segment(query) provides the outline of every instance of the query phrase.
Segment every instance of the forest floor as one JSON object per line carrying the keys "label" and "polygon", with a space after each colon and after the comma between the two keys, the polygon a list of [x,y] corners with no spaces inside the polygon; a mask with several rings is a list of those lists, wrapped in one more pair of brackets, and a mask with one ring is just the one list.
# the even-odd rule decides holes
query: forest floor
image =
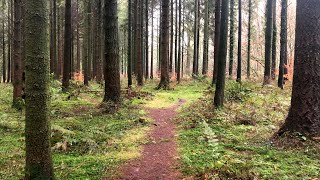
{"label": "forest floor", "polygon": [[[74,83],[70,93],[62,93],[60,89],[60,83],[53,81],[51,89],[51,109],[49,113],[52,120],[52,136],[51,140],[55,172],[57,179],[107,179],[131,178],[136,176],[147,177],[154,168],[161,167],[164,173],[152,174],[161,178],[159,174],[170,175],[175,179],[226,179],[314,179],[319,178],[320,166],[319,142],[312,141],[298,133],[289,142],[285,139],[272,140],[273,136],[286,117],[290,103],[290,87],[281,90],[273,86],[262,87],[260,82],[245,82],[241,85],[233,81],[227,81],[225,108],[216,110],[212,106],[213,89],[209,87],[210,82],[203,81],[185,81],[178,85],[173,85],[174,91],[153,90],[157,82],[149,82],[142,88],[135,87],[132,91],[123,90],[123,102],[116,112],[110,114],[109,109],[100,104],[103,96],[103,87],[97,84],[86,87]],[[0,179],[18,179],[23,176],[24,158],[24,111],[17,111],[11,108],[11,100],[12,86],[0,84]]]}

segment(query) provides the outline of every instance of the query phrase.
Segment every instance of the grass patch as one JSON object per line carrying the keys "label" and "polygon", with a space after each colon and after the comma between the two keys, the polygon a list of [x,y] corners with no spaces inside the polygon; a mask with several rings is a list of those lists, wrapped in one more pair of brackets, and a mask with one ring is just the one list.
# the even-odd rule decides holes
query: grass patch
{"label": "grass patch", "polygon": [[176,120],[179,125],[179,138],[181,159],[182,163],[181,170],[186,177],[191,176],[197,179],[225,179],[229,178],[234,179],[307,179],[319,178],[320,166],[320,158],[317,147],[311,146],[307,146],[297,149],[284,149],[276,147],[270,139],[284,121],[287,114],[290,103],[290,88],[282,90],[272,86],[262,87],[260,84],[245,82],[242,87],[234,84],[236,82],[228,81],[226,89],[226,97],[227,101],[223,109],[215,110],[212,105],[212,93],[208,93],[205,97],[186,108],[181,112],[181,116]]}

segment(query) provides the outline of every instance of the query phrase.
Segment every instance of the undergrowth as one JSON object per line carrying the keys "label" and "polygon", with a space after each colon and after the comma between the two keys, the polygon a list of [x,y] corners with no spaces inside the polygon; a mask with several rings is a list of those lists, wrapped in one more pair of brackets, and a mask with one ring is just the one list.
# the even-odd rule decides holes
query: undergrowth
{"label": "undergrowth", "polygon": [[[314,179],[319,178],[320,166],[320,160],[319,149],[311,143],[305,142],[302,148],[286,148],[277,146],[272,142],[271,138],[284,121],[287,114],[290,103],[290,87],[282,90],[272,86],[262,87],[260,84],[244,82],[241,86],[232,81],[228,81],[226,88],[226,99],[225,108],[214,110],[212,99],[212,92],[207,92],[205,96],[188,107],[183,109],[181,115],[177,120],[180,131],[179,136],[181,163],[181,170],[186,177],[190,177],[198,179]],[[300,141],[306,141],[302,137]]]}

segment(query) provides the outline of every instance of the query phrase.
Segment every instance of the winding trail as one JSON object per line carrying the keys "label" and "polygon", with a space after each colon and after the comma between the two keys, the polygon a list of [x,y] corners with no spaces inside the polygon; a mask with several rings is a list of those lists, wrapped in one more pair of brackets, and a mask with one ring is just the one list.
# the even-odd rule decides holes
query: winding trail
{"label": "winding trail", "polygon": [[186,102],[183,100],[178,100],[180,101],[170,108],[159,109],[149,108],[144,109],[149,113],[149,117],[155,120],[154,126],[151,131],[148,135],[148,139],[150,139],[150,143],[143,146],[142,156],[138,159],[130,162],[121,168],[122,176],[118,179],[125,180],[174,180],[179,179],[180,175],[181,175],[176,168],[178,164],[177,159],[177,145],[175,136],[176,132],[176,127],[172,119],[177,115],[176,109],[183,105]]}

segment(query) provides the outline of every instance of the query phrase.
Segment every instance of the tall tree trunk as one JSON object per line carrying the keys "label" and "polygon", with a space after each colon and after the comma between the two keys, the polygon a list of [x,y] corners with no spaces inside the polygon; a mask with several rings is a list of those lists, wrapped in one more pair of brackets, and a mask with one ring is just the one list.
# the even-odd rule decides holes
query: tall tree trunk
{"label": "tall tree trunk", "polygon": [[271,74],[272,80],[275,80],[276,76],[276,59],[277,51],[276,53],[277,43],[277,29],[276,18],[277,20],[276,15],[277,14],[276,11],[277,10],[276,7],[277,5],[276,0],[273,0],[273,6],[272,4],[273,12],[273,26],[272,43],[272,59]]}
{"label": "tall tree trunk", "polygon": [[51,2],[50,3],[52,7],[51,22],[52,22],[51,27],[51,33],[50,52],[50,72],[55,74],[55,77],[58,78],[57,73],[56,75],[57,63],[57,41],[56,43],[57,37],[57,32],[56,34],[57,28],[57,4],[56,0],[54,0]]}
{"label": "tall tree trunk", "polygon": [[[6,50],[5,37],[5,19],[3,15],[2,20],[2,58],[3,56],[2,63],[2,75],[3,83],[7,82],[6,81],[6,55],[5,48]],[[5,12],[5,2],[7,1],[3,0],[2,3],[2,12]],[[9,38],[8,36],[7,38]]]}
{"label": "tall tree trunk", "polygon": [[143,86],[143,61],[142,42],[142,29],[141,27],[142,21],[141,15],[142,17],[141,11],[142,5],[141,1],[143,0],[137,0],[137,5],[136,10],[137,16],[136,23],[137,21],[136,28],[136,35],[135,39],[136,47],[136,75],[138,86]]}
{"label": "tall tree trunk", "polygon": [[218,69],[218,73],[214,100],[214,104],[217,108],[223,106],[224,100],[225,79],[226,66],[227,50],[227,44],[228,28],[229,4],[229,0],[224,0],[222,1],[221,10],[221,21],[220,32],[221,32],[220,36],[219,51],[219,55],[218,60],[219,58],[218,65],[219,65]]}
{"label": "tall tree trunk", "polygon": [[249,7],[248,23],[248,39],[247,56],[247,79],[251,78],[250,77],[251,65],[251,37],[252,15],[252,0],[249,0],[249,5],[248,9]]}
{"label": "tall tree trunk", "polygon": [[203,49],[203,62],[202,75],[207,76],[208,72],[208,58],[209,36],[209,0],[205,0],[205,9],[204,26],[204,32]]}
{"label": "tall tree trunk", "polygon": [[179,21],[178,30],[179,28],[178,33],[179,31],[178,36],[178,54],[177,71],[177,80],[179,84],[181,80],[181,37],[182,39],[181,35],[182,35],[181,31],[181,27],[182,19],[181,21],[182,15],[181,17],[182,13],[181,5],[182,7],[182,5],[181,1],[183,0],[178,0],[179,2],[179,8],[178,6],[179,12]]}
{"label": "tall tree trunk", "polygon": [[232,78],[233,72],[234,56],[234,51],[235,35],[235,0],[230,0],[230,47],[229,64],[229,74],[230,78]]}
{"label": "tall tree trunk", "polygon": [[242,4],[241,0],[239,0],[238,4],[239,8],[239,20],[238,37],[238,54],[237,71],[237,82],[241,82],[242,66]]}
{"label": "tall tree trunk", "polygon": [[175,0],[175,62],[174,60],[175,64],[174,62],[175,69],[174,74],[175,75],[177,74],[178,62],[178,32],[179,34],[178,29],[178,0]]}
{"label": "tall tree trunk", "polygon": [[161,53],[160,59],[161,57],[161,77],[160,82],[158,86],[158,89],[169,89],[169,80],[170,82],[169,75],[169,69],[168,64],[169,56],[168,58],[169,52],[168,53],[169,47],[169,2],[171,1],[167,0],[162,0],[161,21],[162,19],[161,26],[161,45],[160,49]]}
{"label": "tall tree trunk", "polygon": [[145,66],[146,64],[145,71],[145,79],[148,79],[149,77],[149,41],[148,43],[149,36],[149,32],[148,28],[149,24],[148,15],[149,11],[148,10],[149,7],[148,2],[150,0],[145,0],[145,4],[146,8],[145,13],[145,22],[146,22],[145,24],[146,28],[145,33],[146,31],[145,38],[145,59],[146,61]]}
{"label": "tall tree trunk", "polygon": [[273,21],[273,15],[272,10],[273,0],[267,0],[267,5],[266,9],[267,13],[266,27],[265,40],[265,63],[264,76],[264,80],[263,84],[266,85],[266,84],[270,84],[271,72],[271,62],[272,44],[272,39]]}
{"label": "tall tree trunk", "polygon": [[22,1],[20,0],[14,0],[14,38],[13,55],[14,53],[13,60],[14,66],[13,73],[14,71],[13,84],[13,107],[17,108],[21,108],[20,106],[22,99],[23,85],[23,81],[22,77],[23,73],[22,68],[22,59],[21,55],[22,55],[21,47],[22,43],[21,32],[21,20],[22,18],[21,13]]}
{"label": "tall tree trunk", "polygon": [[8,15],[7,13],[8,19],[8,35],[7,33],[8,39],[8,45],[7,54],[8,58],[7,69],[7,83],[11,82],[11,66],[12,62],[11,64],[12,58],[10,57],[12,57],[11,53],[12,49],[11,46],[12,48],[12,27],[11,29],[12,25],[12,10],[13,0],[9,0],[11,1],[8,1]]}
{"label": "tall tree trunk", "polygon": [[105,16],[104,30],[105,36],[105,65],[104,63],[105,69],[105,89],[104,102],[112,101],[116,103],[120,101],[120,94],[121,86],[120,88],[119,54],[119,46],[118,27],[117,0],[105,0],[105,4],[104,8]]}
{"label": "tall tree trunk", "polygon": [[[154,52],[154,28],[153,30],[154,22],[154,10],[153,6],[154,6],[153,0],[152,0],[151,7],[152,7],[151,12],[151,21],[152,19],[151,24],[151,60],[150,64],[151,62],[150,73],[150,79],[153,79],[154,76],[153,71],[154,59],[154,55],[153,50]],[[172,71],[172,68],[171,69]]]}
{"label": "tall tree trunk", "polygon": [[96,15],[96,31],[95,35],[96,35],[95,39],[96,43],[95,54],[94,53],[95,57],[96,65],[95,71],[96,77],[96,81],[100,83],[102,80],[102,60],[103,58],[101,56],[102,52],[101,54],[102,49],[101,45],[102,41],[101,40],[102,30],[101,26],[102,22],[101,23],[102,15],[101,10],[102,4],[101,0],[97,0],[96,3],[96,10],[97,8]]}
{"label": "tall tree trunk", "polygon": [[[128,84],[129,89],[132,85],[132,34],[133,36],[132,30],[132,0],[129,0],[128,1],[128,44],[127,59],[128,67],[127,65],[128,83]],[[134,2],[136,0],[133,0]]]}
{"label": "tall tree trunk", "polygon": [[198,45],[198,39],[199,35],[198,34],[199,30],[198,32],[199,24],[199,18],[198,20],[199,16],[198,14],[199,12],[199,5],[198,1],[200,0],[195,0],[195,6],[194,10],[195,14],[194,29],[194,49],[193,66],[193,75],[194,77],[198,75],[198,57],[199,59],[198,54],[199,54],[198,51],[199,50]]}
{"label": "tall tree trunk", "polygon": [[72,34],[71,27],[71,0],[66,0],[65,3],[65,23],[64,42],[64,54],[63,73],[62,88],[65,92],[66,91],[69,89],[69,84],[71,69],[71,45],[72,37],[71,39]]}
{"label": "tall tree trunk", "polygon": [[76,72],[79,73],[80,73],[81,69],[81,52],[80,47],[81,49],[80,38],[80,13],[79,11],[80,7],[79,0],[77,0],[77,11],[76,9],[77,15],[77,20],[76,24],[77,23],[76,27],[77,29],[76,38],[77,50],[76,55],[77,53],[76,60]]}
{"label": "tall tree trunk", "polygon": [[284,76],[285,62],[287,62],[287,23],[287,3],[288,5],[287,0],[282,0],[281,3],[282,3],[281,12],[281,22],[280,47],[281,45],[280,54],[279,72],[278,83],[278,88],[279,86],[282,90],[284,86]]}
{"label": "tall tree trunk", "polygon": [[25,179],[54,179],[53,166],[51,155],[51,150],[50,139],[51,133],[49,117],[49,97],[50,99],[49,90],[49,45],[47,38],[49,35],[47,4],[48,0],[26,0],[26,33],[26,57],[26,115],[25,132],[26,152],[26,156]]}
{"label": "tall tree trunk", "polygon": [[294,133],[299,132],[308,136],[315,137],[320,137],[320,110],[319,112],[320,104],[320,65],[319,67],[320,59],[320,36],[319,38],[320,30],[320,1],[316,0],[299,0],[297,3],[296,29],[295,48],[294,73],[291,106],[288,116],[284,124],[278,133],[281,135],[285,132],[289,132]]}
{"label": "tall tree trunk", "polygon": [[190,53],[191,49],[190,51],[191,47],[191,37],[189,33],[187,33],[188,37],[187,50],[187,57],[186,68],[186,72],[189,76],[190,74],[190,67],[191,69],[190,65],[191,67]]}
{"label": "tall tree trunk", "polygon": [[220,35],[221,17],[221,0],[216,0],[215,9],[215,25],[214,42],[214,60],[213,77],[212,84],[216,84],[218,73],[218,67],[219,57],[220,39]]}
{"label": "tall tree trunk", "polygon": [[174,22],[174,14],[173,12],[174,0],[171,0],[171,12],[170,10],[171,14],[171,19],[170,24],[171,22],[171,26],[170,29],[171,27],[170,42],[170,52],[169,67],[169,72],[172,73],[173,67],[173,46],[174,42],[173,44],[174,40],[174,25],[173,20]]}

